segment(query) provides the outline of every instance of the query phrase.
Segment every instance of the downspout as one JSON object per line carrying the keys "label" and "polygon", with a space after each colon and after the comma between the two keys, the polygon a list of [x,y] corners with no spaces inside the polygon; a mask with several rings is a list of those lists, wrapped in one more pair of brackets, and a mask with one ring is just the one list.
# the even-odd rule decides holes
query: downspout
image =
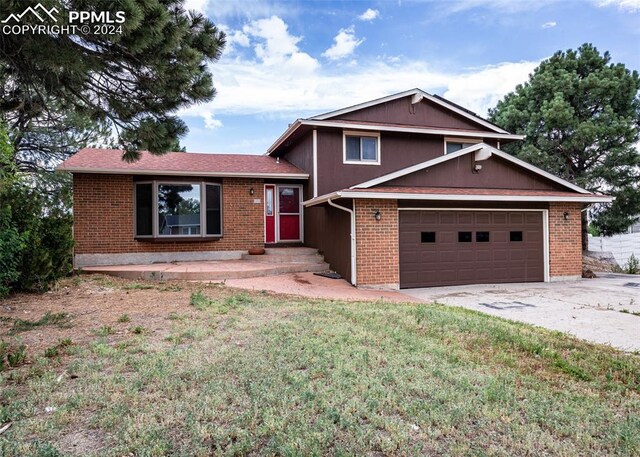
{"label": "downspout", "polygon": [[351,252],[351,282],[353,286],[357,286],[356,277],[357,279],[356,270],[356,235],[355,228],[356,224],[355,215],[355,211],[351,209],[345,207],[334,203],[330,197],[327,201],[329,205],[338,209],[348,212],[350,215],[350,230]]}

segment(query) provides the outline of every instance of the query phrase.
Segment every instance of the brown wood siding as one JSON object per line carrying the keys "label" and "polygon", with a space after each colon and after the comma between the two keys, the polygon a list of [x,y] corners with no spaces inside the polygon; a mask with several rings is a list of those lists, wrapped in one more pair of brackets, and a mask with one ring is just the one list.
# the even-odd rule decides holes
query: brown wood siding
{"label": "brown wood siding", "polygon": [[411,134],[395,134],[382,132],[380,140],[381,152],[381,165],[343,164],[343,134],[341,129],[318,130],[318,196],[337,190],[343,189],[363,182],[425,161],[443,155],[444,141],[442,137]]}
{"label": "brown wood siding", "polygon": [[427,100],[414,105],[411,104],[411,96],[402,98],[362,109],[332,118],[341,120],[375,122],[411,125],[439,128],[446,128],[485,131],[490,130],[483,126]]}
{"label": "brown wood siding", "polygon": [[309,179],[304,182],[304,198],[305,200],[313,197],[313,181],[315,177],[313,174],[313,148],[312,131],[310,133],[292,146],[284,156],[285,159],[291,163],[309,174]]}
{"label": "brown wood siding", "polygon": [[[541,212],[505,211],[413,211],[400,211],[399,234],[400,256],[400,286],[404,288],[491,283],[530,282],[544,281],[543,220]],[[470,233],[469,242],[461,242],[458,235],[462,233]],[[478,232],[489,236],[487,242],[479,242]],[[520,233],[520,239],[510,240],[510,232]],[[422,232],[434,236],[429,240],[422,241]]]}
{"label": "brown wood siding", "polygon": [[479,173],[473,173],[473,153],[458,158],[450,160],[425,170],[421,170],[405,176],[389,181],[381,185],[388,186],[417,187],[479,188],[504,189],[551,190],[565,190],[567,189],[552,181],[516,166],[505,160],[494,156],[478,163],[483,167]]}
{"label": "brown wood siding", "polygon": [[[304,209],[305,225],[305,245],[318,249],[332,269],[349,281],[351,280],[350,216],[347,212],[329,206],[316,206]],[[342,201],[338,203],[343,206],[350,206],[349,202]]]}

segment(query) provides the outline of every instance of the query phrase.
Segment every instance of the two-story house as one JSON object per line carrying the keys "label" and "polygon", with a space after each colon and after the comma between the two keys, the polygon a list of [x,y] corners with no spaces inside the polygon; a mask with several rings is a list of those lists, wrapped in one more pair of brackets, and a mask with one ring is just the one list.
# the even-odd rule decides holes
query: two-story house
{"label": "two-story house", "polygon": [[250,247],[304,245],[319,249],[331,267],[355,285],[398,288],[479,283],[546,281],[581,277],[581,212],[589,203],[610,202],[612,197],[594,194],[501,151],[501,145],[523,139],[444,99],[416,89],[294,122],[263,156],[216,154],[169,153],[160,157],[144,153],[141,160],[132,164],[121,161],[121,151],[83,149],[58,168],[74,173],[75,266],[237,258]]}

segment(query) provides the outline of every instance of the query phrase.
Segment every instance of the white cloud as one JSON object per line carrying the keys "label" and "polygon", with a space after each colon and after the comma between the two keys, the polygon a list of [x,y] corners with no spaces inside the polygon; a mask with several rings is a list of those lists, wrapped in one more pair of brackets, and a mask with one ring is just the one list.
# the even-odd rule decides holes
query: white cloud
{"label": "white cloud", "polygon": [[199,12],[204,14],[205,13],[207,8],[208,8],[209,0],[186,0],[183,5],[185,10],[189,11],[191,10],[195,10]]}
{"label": "white cloud", "polygon": [[334,38],[334,44],[321,55],[331,60],[338,60],[352,55],[355,50],[364,40],[362,39],[358,40],[355,35],[354,26],[340,30]]}
{"label": "white cloud", "polygon": [[364,12],[358,16],[358,19],[362,21],[371,21],[379,17],[379,12],[380,11],[369,8]]}
{"label": "white cloud", "polygon": [[485,116],[489,108],[494,107],[503,96],[515,89],[516,85],[523,83],[528,80],[528,76],[538,66],[539,62],[507,62],[475,69],[467,69],[465,73],[452,77],[445,92],[444,97],[459,104],[481,116]]}
{"label": "white cloud", "polygon": [[219,128],[223,126],[223,122],[218,119],[215,119],[215,118],[212,112],[207,112],[202,114],[202,115],[204,122],[206,128],[212,130]]}
{"label": "white cloud", "polygon": [[303,38],[294,36],[289,33],[287,24],[278,16],[273,16],[269,18],[252,21],[243,27],[243,33],[247,36],[254,38],[257,42],[254,46],[254,50],[255,54],[262,63],[268,66],[276,65],[280,66],[281,71],[290,70],[301,71],[307,73],[316,69],[319,65],[316,59],[315,59],[308,54],[300,51],[297,45]]}
{"label": "white cloud", "polygon": [[417,87],[431,93],[437,93],[483,116],[505,95],[514,90],[516,85],[524,82],[539,62],[505,62],[490,66],[463,69],[455,72],[445,71],[436,63],[431,64],[398,56],[392,59],[383,58],[360,61],[348,71],[331,65],[321,66],[317,60],[299,49],[301,38],[290,35],[284,22],[279,17],[261,21],[252,21],[242,30],[250,39],[250,55],[225,56],[211,67],[218,95],[211,102],[193,106],[178,113],[183,116],[194,116],[202,118],[208,128],[220,127],[221,123],[217,118],[229,115],[262,115],[290,121],[298,117],[305,117]]}
{"label": "white cloud", "polygon": [[625,11],[632,12],[640,12],[640,0],[598,0],[598,7],[616,6],[620,9]]}
{"label": "white cloud", "polygon": [[540,26],[544,29],[546,29],[556,27],[557,23],[554,21],[550,21],[545,23]]}

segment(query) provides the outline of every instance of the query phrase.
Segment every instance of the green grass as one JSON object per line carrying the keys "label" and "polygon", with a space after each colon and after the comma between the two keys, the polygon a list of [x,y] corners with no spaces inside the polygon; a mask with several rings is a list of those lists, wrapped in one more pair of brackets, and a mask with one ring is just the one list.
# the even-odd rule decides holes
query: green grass
{"label": "green grass", "polygon": [[41,318],[35,321],[19,319],[15,319],[12,330],[13,333],[17,333],[31,330],[35,328],[50,325],[64,326],[69,324],[70,317],[68,313],[62,312],[56,313],[46,312]]}
{"label": "green grass", "polygon": [[[266,295],[207,289],[186,296],[183,311],[165,320],[171,334],[154,341],[152,333],[134,332],[113,345],[99,337],[86,347],[76,349],[59,382],[60,360],[42,358],[20,376],[0,378],[0,423],[12,421],[14,426],[0,437],[0,455],[58,455],[69,449],[81,455],[471,455],[636,455],[640,452],[640,358],[601,346],[588,344],[566,336],[466,310],[433,305],[358,303],[276,298]],[[82,444],[71,449],[67,440]],[[57,408],[45,415],[45,406]]]}

